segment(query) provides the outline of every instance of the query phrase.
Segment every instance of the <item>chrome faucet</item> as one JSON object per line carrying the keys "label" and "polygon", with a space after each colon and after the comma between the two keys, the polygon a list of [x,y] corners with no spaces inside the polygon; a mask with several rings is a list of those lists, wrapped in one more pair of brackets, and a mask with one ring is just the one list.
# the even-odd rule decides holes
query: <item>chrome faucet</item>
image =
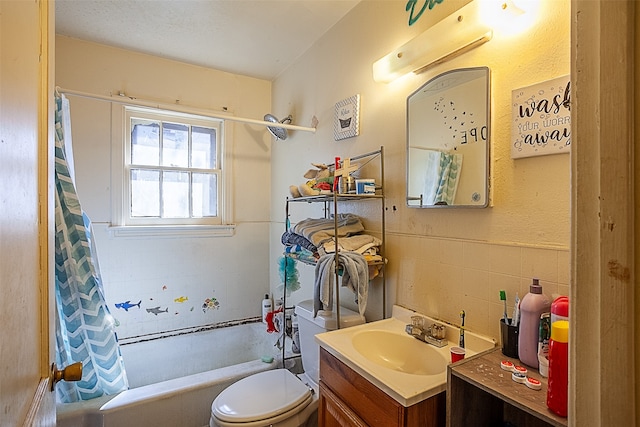
{"label": "chrome faucet", "polygon": [[440,348],[448,345],[448,342],[445,337],[445,326],[440,324],[434,323],[427,326],[425,324],[425,319],[421,316],[412,316],[412,323],[405,326],[405,330],[408,334],[419,340]]}

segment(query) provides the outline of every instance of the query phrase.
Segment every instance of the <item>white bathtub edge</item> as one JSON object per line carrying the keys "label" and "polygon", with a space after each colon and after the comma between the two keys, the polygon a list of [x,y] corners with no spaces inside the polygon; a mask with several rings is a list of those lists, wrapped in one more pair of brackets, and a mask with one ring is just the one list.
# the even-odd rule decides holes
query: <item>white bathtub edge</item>
{"label": "white bathtub edge", "polygon": [[264,370],[274,369],[278,362],[265,363],[260,360],[255,360],[214,370],[165,381],[124,391],[115,396],[98,409],[102,412],[106,412],[118,410],[144,402],[166,398],[178,393],[182,393],[200,388],[209,386],[214,382],[222,382],[231,380],[239,374],[249,371],[254,372],[258,372]]}

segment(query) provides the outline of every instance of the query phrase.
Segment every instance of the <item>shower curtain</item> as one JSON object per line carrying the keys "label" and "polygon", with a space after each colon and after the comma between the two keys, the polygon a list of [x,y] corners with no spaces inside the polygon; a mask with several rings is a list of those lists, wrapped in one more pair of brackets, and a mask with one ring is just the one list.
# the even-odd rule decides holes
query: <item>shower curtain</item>
{"label": "shower curtain", "polygon": [[427,163],[425,166],[425,178],[423,190],[423,204],[428,205],[434,205],[440,203],[450,205],[454,202],[460,175],[460,170],[462,166],[463,154],[452,154],[438,151],[428,150]]}
{"label": "shower curtain", "polygon": [[56,388],[58,402],[70,402],[90,399],[107,394],[113,394],[128,389],[128,382],[114,328],[114,322],[104,298],[89,219],[81,209],[74,185],[70,137],[69,103],[64,96],[56,94],[55,130],[55,251],[56,345],[56,364],[60,368],[79,361],[83,363],[82,379],[77,382],[59,382]]}

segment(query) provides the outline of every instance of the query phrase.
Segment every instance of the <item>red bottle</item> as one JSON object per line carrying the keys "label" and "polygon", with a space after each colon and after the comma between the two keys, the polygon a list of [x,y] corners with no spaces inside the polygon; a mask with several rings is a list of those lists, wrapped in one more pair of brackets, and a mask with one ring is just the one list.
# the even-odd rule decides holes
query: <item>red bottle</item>
{"label": "red bottle", "polygon": [[559,296],[552,302],[551,307],[551,324],[557,320],[569,320],[569,300],[567,296]]}
{"label": "red bottle", "polygon": [[552,323],[551,328],[551,337],[549,347],[549,365],[547,399],[547,405],[550,410],[560,416],[567,417],[568,389],[568,348],[569,322],[565,320],[560,320]]}

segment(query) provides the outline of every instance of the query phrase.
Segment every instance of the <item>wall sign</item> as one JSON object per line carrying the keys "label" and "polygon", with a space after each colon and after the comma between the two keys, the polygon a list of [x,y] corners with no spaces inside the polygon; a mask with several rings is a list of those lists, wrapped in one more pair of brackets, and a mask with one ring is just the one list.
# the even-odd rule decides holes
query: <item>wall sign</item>
{"label": "wall sign", "polygon": [[336,141],[360,135],[359,134],[359,121],[360,99],[360,95],[358,94],[343,100],[335,104],[334,138]]}
{"label": "wall sign", "polygon": [[[421,16],[427,8],[430,10],[434,8],[435,5],[443,2],[445,0],[409,0],[405,6],[405,10],[410,14],[408,22],[409,26],[413,25]],[[416,5],[421,2],[422,4],[416,11]]]}
{"label": "wall sign", "polygon": [[570,76],[568,75],[512,91],[512,101],[511,158],[519,158],[554,154],[569,153],[571,145],[570,87]]}

